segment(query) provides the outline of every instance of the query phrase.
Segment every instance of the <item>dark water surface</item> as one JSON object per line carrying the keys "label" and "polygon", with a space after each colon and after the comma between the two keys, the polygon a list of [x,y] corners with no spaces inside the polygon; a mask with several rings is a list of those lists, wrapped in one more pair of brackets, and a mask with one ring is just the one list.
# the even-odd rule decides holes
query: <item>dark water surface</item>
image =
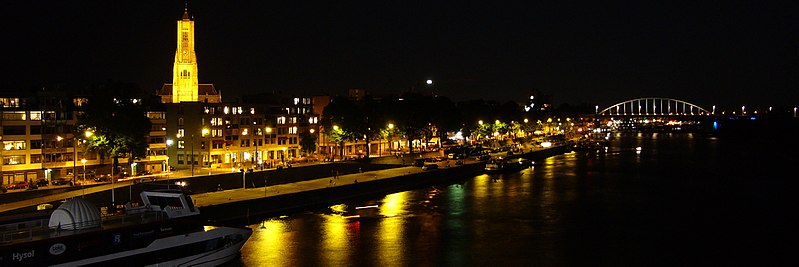
{"label": "dark water surface", "polygon": [[[778,140],[739,138],[719,138],[690,134],[660,134],[618,134],[610,137],[612,146],[606,151],[576,152],[539,161],[534,168],[512,173],[464,177],[461,183],[402,192],[371,200],[355,201],[327,209],[269,219],[253,225],[254,233],[243,249],[241,259],[230,265],[259,266],[599,266],[751,265],[764,266],[797,264],[795,213],[798,156],[794,146]],[[358,221],[345,217],[354,214],[362,215]],[[371,205],[378,207],[356,210],[355,207]]]}

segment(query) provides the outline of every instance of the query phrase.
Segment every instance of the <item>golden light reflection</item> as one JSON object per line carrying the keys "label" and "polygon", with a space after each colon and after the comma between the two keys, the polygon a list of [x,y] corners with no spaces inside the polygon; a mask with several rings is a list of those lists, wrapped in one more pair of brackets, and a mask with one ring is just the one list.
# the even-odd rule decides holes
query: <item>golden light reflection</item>
{"label": "golden light reflection", "polygon": [[548,179],[553,179],[554,177],[554,170],[553,172],[555,161],[554,157],[549,157],[544,160],[545,161],[544,168],[545,169],[543,178]]}
{"label": "golden light reflection", "polygon": [[244,262],[254,263],[254,266],[265,266],[268,264],[272,264],[276,266],[289,266],[296,261],[296,257],[301,257],[301,255],[294,255],[295,251],[294,238],[294,234],[288,231],[288,222],[283,220],[270,219],[262,222],[262,224],[251,226],[254,230],[252,235],[241,250],[241,254]]}
{"label": "golden light reflection", "polygon": [[489,175],[485,174],[475,177],[474,182],[474,196],[480,198],[487,197],[488,195],[487,191],[488,185],[491,179]]}
{"label": "golden light reflection", "polygon": [[503,192],[505,185],[503,184],[503,180],[498,177],[493,177],[495,178],[491,180],[490,189],[492,196],[504,196]]}
{"label": "golden light reflection", "polygon": [[405,211],[405,202],[408,196],[408,191],[386,195],[382,201],[384,203],[380,207],[380,215],[384,216],[389,217],[395,216],[401,214]]}
{"label": "golden light reflection", "polygon": [[400,216],[395,216],[382,219],[379,224],[377,239],[377,255],[379,262],[378,266],[392,266],[396,265],[395,261],[402,258],[406,255],[404,243],[404,222],[405,218]]}
{"label": "golden light reflection", "polygon": [[396,265],[396,260],[401,258],[405,255],[404,232],[405,217],[401,216],[394,216],[399,214],[406,210],[406,201],[409,191],[387,195],[384,199],[380,209],[381,215],[389,216],[393,216],[381,219],[378,228],[378,248],[378,256],[381,266],[389,266]]}
{"label": "golden light reflection", "polygon": [[[352,253],[352,249],[350,249],[350,238],[348,220],[342,216],[334,215],[324,216],[322,236],[322,244],[324,253],[322,255],[323,259],[319,261],[333,266],[345,266]],[[355,229],[356,237],[358,229]]]}

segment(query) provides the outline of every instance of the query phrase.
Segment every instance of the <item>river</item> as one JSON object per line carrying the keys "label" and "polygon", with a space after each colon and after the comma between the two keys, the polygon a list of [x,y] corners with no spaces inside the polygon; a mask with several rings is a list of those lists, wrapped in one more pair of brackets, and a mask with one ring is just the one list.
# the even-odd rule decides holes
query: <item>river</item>
{"label": "river", "polygon": [[[355,200],[327,209],[264,219],[249,226],[255,230],[239,258],[229,266],[580,266],[767,265],[791,265],[796,262],[789,248],[796,247],[794,209],[798,160],[794,145],[784,146],[785,142],[779,140],[716,137],[685,133],[650,133],[646,134],[615,134],[610,136],[611,146],[606,150],[568,153],[539,161],[534,167],[517,172],[465,177],[457,183],[401,192],[374,199]],[[346,218],[354,214],[362,215],[357,219]]]}

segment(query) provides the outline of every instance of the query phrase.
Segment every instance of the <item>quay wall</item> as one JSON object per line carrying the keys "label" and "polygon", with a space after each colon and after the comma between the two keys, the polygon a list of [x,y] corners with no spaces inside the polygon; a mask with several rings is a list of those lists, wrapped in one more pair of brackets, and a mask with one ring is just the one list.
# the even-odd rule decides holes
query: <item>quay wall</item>
{"label": "quay wall", "polygon": [[[425,172],[402,175],[396,177],[337,186],[320,188],[302,192],[220,204],[200,207],[201,212],[207,221],[222,222],[238,222],[251,223],[261,218],[284,215],[295,212],[311,209],[322,208],[348,200],[381,196],[387,194],[421,188],[428,186],[456,183],[467,178],[484,173],[485,162],[469,164]],[[534,160],[538,160],[572,151],[566,146],[559,146],[543,150],[518,154],[508,157],[512,158],[524,158]]]}

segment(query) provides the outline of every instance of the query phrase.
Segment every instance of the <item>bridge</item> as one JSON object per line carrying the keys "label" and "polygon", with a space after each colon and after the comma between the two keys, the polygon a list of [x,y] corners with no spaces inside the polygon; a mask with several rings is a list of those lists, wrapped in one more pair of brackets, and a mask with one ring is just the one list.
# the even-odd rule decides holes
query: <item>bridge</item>
{"label": "bridge", "polygon": [[703,116],[714,115],[714,111],[710,111],[697,105],[681,100],[669,98],[659,98],[652,97],[648,98],[641,98],[624,101],[599,111],[597,107],[597,115],[604,116],[656,116],[660,117],[677,116]]}
{"label": "bridge", "polygon": [[700,106],[681,100],[670,98],[649,97],[633,99],[621,102],[608,107],[600,111],[598,105],[595,116],[602,128],[614,131],[682,131],[686,130],[693,131],[698,131],[707,130],[714,127],[712,121],[716,119],[715,112],[715,108],[710,111]]}

